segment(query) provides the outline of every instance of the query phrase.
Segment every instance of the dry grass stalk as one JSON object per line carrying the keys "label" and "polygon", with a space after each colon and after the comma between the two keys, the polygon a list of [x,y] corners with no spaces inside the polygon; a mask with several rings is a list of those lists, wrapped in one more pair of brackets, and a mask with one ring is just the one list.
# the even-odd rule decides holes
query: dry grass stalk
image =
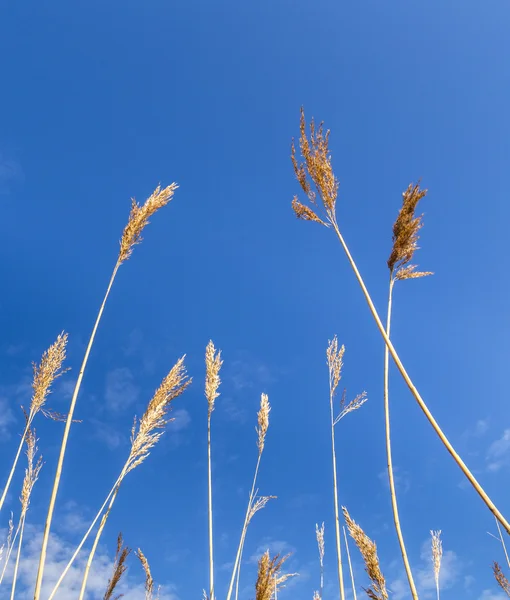
{"label": "dry grass stalk", "polygon": [[[240,572],[245,541],[249,524],[255,513],[266,505],[268,500],[274,498],[274,496],[269,496],[261,497],[255,503],[255,498],[257,494],[256,485],[267,432],[269,427],[269,416],[271,409],[267,394],[262,393],[261,396],[260,407],[257,415],[258,427],[256,427],[257,439],[258,456],[248,503],[242,530],[233,568],[226,600],[230,600],[233,592],[234,582],[236,587],[236,593],[235,598],[238,599],[239,590]],[[263,501],[262,505],[258,504]]]}
{"label": "dry grass stalk", "polygon": [[123,538],[122,533],[119,533],[117,540],[117,544],[112,576],[108,582],[107,588],[103,600],[118,600],[124,596],[120,594],[113,597],[114,592],[122,577],[127,569],[126,561],[131,551],[131,549],[123,545]]}
{"label": "dry grass stalk", "polygon": [[87,363],[104,310],[118,271],[122,263],[129,258],[135,245],[141,241],[141,234],[149,219],[157,210],[169,202],[177,186],[173,183],[162,191],[159,185],[141,208],[133,201],[127,225],[124,230],[120,243],[120,251],[102,302],[99,309],[87,346],[74,389],[66,422],[58,461],[46,519],[34,594],[34,600],[40,600],[41,591],[49,537],[63,466],[69,435],[77,400]]}
{"label": "dry grass stalk", "polygon": [[145,574],[145,596],[146,600],[158,600],[159,594],[160,593],[156,592],[156,598],[154,598],[154,581],[151,572],[149,564],[147,559],[141,550],[142,549],[137,549],[136,555],[139,559]]}
{"label": "dry grass stalk", "polygon": [[215,600],[214,585],[214,567],[213,544],[213,519],[212,496],[212,471],[211,448],[211,416],[214,409],[215,400],[219,396],[218,389],[221,382],[219,374],[222,364],[221,355],[221,351],[216,351],[213,342],[209,341],[206,350],[205,357],[206,369],[205,394],[208,405],[207,443],[208,453],[208,532],[209,554],[209,592],[210,600]]}
{"label": "dry grass stalk", "polygon": [[493,562],[493,572],[496,580],[501,588],[506,594],[510,598],[510,583],[506,577],[503,573],[500,566],[497,562]]}
{"label": "dry grass stalk", "polygon": [[7,481],[0,498],[0,512],[3,506],[25,441],[28,432],[36,415],[40,410],[44,411],[44,407],[48,396],[51,392],[51,388],[55,380],[66,371],[61,368],[66,357],[66,348],[68,339],[68,335],[63,332],[57,336],[57,340],[43,353],[39,364],[33,364],[33,377],[32,386],[33,392],[29,412],[26,416],[26,422],[25,429],[21,438]]}
{"label": "dry grass stalk", "polygon": [[323,596],[324,584],[324,561],[325,549],[324,532],[324,521],[319,529],[318,524],[316,524],[316,538],[318,547],[320,566],[320,591],[319,598],[322,600]]}
{"label": "dry grass stalk", "polygon": [[380,333],[399,371],[425,416],[444,445],[466,477],[490,510],[497,518],[506,531],[510,534],[510,524],[491,500],[452,445],[434,418],[418,391],[406,370],[385,329],[362,277],[338,225],[336,215],[336,204],[338,192],[338,182],[333,171],[329,149],[329,131],[324,135],[322,125],[316,135],[313,120],[310,127],[310,139],[308,139],[304,114],[301,109],[300,130],[300,147],[304,162],[299,165],[296,159],[294,143],[292,147],[292,160],[295,172],[300,185],[314,209],[322,211],[325,216],[322,220],[311,208],[303,205],[295,197],[291,205],[298,218],[316,221],[324,225],[331,225],[335,232],[358,282]]}
{"label": "dry grass stalk", "polygon": [[431,542],[432,558],[434,573],[435,585],[436,583],[437,600],[439,600],[440,596],[439,578],[443,553],[441,537],[441,530],[436,531],[430,531],[431,535]]}
{"label": "dry grass stalk", "polygon": [[130,453],[115,485],[110,492],[110,499],[108,507],[102,518],[91,549],[86,565],[80,593],[79,600],[83,600],[92,563],[99,541],[123,480],[126,475],[142,463],[149,456],[150,451],[163,435],[164,428],[169,421],[167,415],[171,407],[171,402],[183,393],[191,381],[186,374],[183,355],[174,366],[162,382],[149,403],[146,410],[137,425],[135,420],[132,430]]}
{"label": "dry grass stalk", "polygon": [[502,545],[504,552],[507,564],[507,565],[510,569],[510,558],[507,549],[506,544],[503,537],[500,525],[497,519],[496,520],[496,525],[498,530],[499,540]]}
{"label": "dry grass stalk", "polygon": [[353,600],[357,600],[357,596],[354,575],[353,568],[350,553],[348,539],[345,527],[346,526],[342,526],[345,543],[347,556],[350,574],[351,580],[352,590],[353,596]]}
{"label": "dry grass stalk", "polygon": [[284,584],[288,579],[297,575],[296,573],[290,574],[281,574],[281,568],[290,555],[280,558],[279,553],[271,559],[268,549],[258,561],[258,574],[255,589],[256,591],[255,600],[271,600],[280,588],[284,587]]}
{"label": "dry grass stalk", "polygon": [[355,542],[362,556],[365,563],[366,571],[372,583],[371,587],[365,590],[371,600],[388,600],[388,596],[385,579],[381,571],[378,557],[376,544],[368,537],[360,526],[352,520],[346,508],[342,507],[343,512],[349,533]]}

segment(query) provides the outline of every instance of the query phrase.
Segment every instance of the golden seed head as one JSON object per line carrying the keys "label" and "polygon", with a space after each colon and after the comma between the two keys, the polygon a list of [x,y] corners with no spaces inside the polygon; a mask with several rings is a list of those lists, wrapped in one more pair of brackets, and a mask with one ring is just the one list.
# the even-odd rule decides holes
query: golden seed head
{"label": "golden seed head", "polygon": [[48,396],[51,391],[51,386],[56,378],[60,377],[65,371],[62,370],[62,365],[66,357],[66,347],[68,339],[68,334],[63,332],[57,336],[57,340],[43,353],[39,365],[33,364],[33,382],[32,384],[33,394],[30,407],[30,412],[33,417],[44,405]]}
{"label": "golden seed head", "polygon": [[503,573],[500,565],[496,562],[494,562],[492,567],[495,578],[502,590],[510,597],[510,583],[506,577]]}
{"label": "golden seed head", "polygon": [[284,582],[298,574],[281,574],[281,568],[290,555],[280,558],[279,553],[271,559],[268,549],[258,561],[258,574],[255,589],[255,600],[271,600],[279,588],[283,587]]}
{"label": "golden seed head", "polygon": [[153,580],[149,564],[146,558],[140,548],[135,553],[139,560],[145,573],[145,584],[146,600],[152,600],[154,589],[154,580]]}
{"label": "golden seed head", "polygon": [[27,454],[27,466],[22,486],[20,499],[21,507],[21,513],[22,517],[26,515],[29,507],[31,494],[34,486],[39,476],[40,471],[42,467],[42,457],[40,457],[35,461],[37,451],[35,430],[29,428],[24,439],[27,445],[26,456]]}
{"label": "golden seed head", "polygon": [[162,382],[149,403],[145,412],[138,423],[134,422],[131,434],[131,449],[126,472],[130,471],[143,462],[149,454],[151,449],[159,440],[163,434],[163,430],[169,421],[167,414],[171,408],[171,402],[183,393],[192,380],[188,378],[184,364],[184,355],[177,362]]}
{"label": "golden seed head", "polygon": [[338,349],[338,341],[337,336],[334,336],[333,340],[328,342],[327,355],[327,362],[329,370],[330,386],[330,392],[332,396],[334,396],[340,380],[343,364],[343,359],[345,348],[343,345]]}
{"label": "golden seed head", "polygon": [[127,225],[124,229],[120,243],[120,248],[118,262],[120,265],[131,256],[134,246],[140,243],[143,239],[141,236],[143,230],[149,223],[149,219],[155,212],[169,203],[178,187],[174,182],[162,190],[160,184],[141,207],[133,198],[132,205]]}
{"label": "golden seed head", "polygon": [[[310,138],[307,134],[304,110],[301,108],[300,123],[300,134],[299,145],[302,158],[304,162],[298,163],[296,156],[296,149],[293,141],[291,148],[291,159],[296,176],[301,187],[311,204],[318,208],[317,196],[329,222],[334,223],[339,184],[334,174],[331,162],[329,147],[329,131],[324,132],[322,122],[316,130],[313,118],[310,124]],[[295,198],[292,205],[297,217],[306,220],[314,221],[326,225],[325,221],[318,216],[315,211],[299,202]]]}
{"label": "golden seed head", "polygon": [[123,540],[122,533],[119,533],[117,540],[117,546],[113,569],[113,576],[109,579],[107,587],[103,600],[116,600],[118,599],[123,595],[117,596],[113,599],[113,594],[124,573],[127,569],[126,562],[127,557],[131,553],[131,549],[126,546],[123,547]]}
{"label": "golden seed head", "polygon": [[411,183],[403,194],[403,203],[393,227],[393,244],[391,253],[387,263],[391,273],[395,275],[395,279],[406,279],[422,277],[432,273],[426,272],[415,272],[416,266],[409,264],[413,257],[414,253],[418,248],[419,231],[423,225],[422,220],[422,215],[416,217],[415,213],[418,203],[426,194],[428,190],[421,190],[418,184]]}
{"label": "golden seed head", "polygon": [[440,571],[443,552],[442,546],[442,542],[440,538],[442,532],[439,530],[437,531],[430,531],[431,536],[432,558],[436,586],[439,586],[439,577]]}
{"label": "golden seed head", "polygon": [[220,370],[223,363],[221,359],[221,351],[216,351],[215,347],[212,341],[207,344],[205,356],[206,370],[205,395],[209,404],[208,405],[209,417],[214,409],[215,399],[219,396],[218,389],[221,382],[219,375]]}
{"label": "golden seed head", "polygon": [[260,455],[264,448],[265,443],[265,439],[269,425],[269,414],[271,409],[267,394],[261,394],[261,399],[260,408],[258,412],[258,426],[256,429],[258,437],[257,444]]}
{"label": "golden seed head", "polygon": [[316,537],[318,546],[320,562],[321,566],[323,565],[325,550],[324,534],[325,532],[324,521],[319,529],[318,524],[316,524]]}
{"label": "golden seed head", "polygon": [[388,600],[388,596],[385,579],[381,571],[378,557],[376,544],[369,538],[358,524],[353,521],[345,507],[342,507],[342,509],[349,533],[355,542],[362,556],[365,563],[366,571],[372,583],[372,585],[366,591],[367,595],[373,600]]}

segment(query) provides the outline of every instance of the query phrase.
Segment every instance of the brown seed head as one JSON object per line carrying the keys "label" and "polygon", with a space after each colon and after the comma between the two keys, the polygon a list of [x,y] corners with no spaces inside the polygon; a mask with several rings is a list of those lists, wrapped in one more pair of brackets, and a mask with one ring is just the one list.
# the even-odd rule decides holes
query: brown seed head
{"label": "brown seed head", "polygon": [[127,473],[143,462],[149,454],[151,449],[159,440],[163,434],[163,430],[169,421],[167,414],[171,408],[170,403],[176,398],[181,395],[191,382],[186,373],[183,356],[177,362],[162,382],[149,403],[145,412],[137,425],[135,418],[131,434],[131,449],[126,471]]}
{"label": "brown seed head", "polygon": [[435,531],[430,530],[431,538],[432,560],[433,563],[434,573],[436,587],[439,587],[439,577],[440,571],[443,552],[442,546],[442,542],[440,538],[441,534],[441,530]]}
{"label": "brown seed head", "polygon": [[209,417],[214,409],[215,399],[219,396],[218,389],[221,382],[219,375],[220,370],[223,363],[221,359],[221,351],[216,351],[213,342],[210,340],[207,346],[205,355],[206,371],[205,396],[208,402]]}
{"label": "brown seed head", "polygon": [[162,190],[160,184],[141,207],[133,198],[132,205],[127,225],[124,230],[120,242],[120,248],[118,262],[120,265],[131,256],[134,246],[138,244],[142,241],[141,235],[143,230],[149,223],[149,218],[158,210],[170,202],[176,189],[178,188],[177,184],[173,183]]}
{"label": "brown seed head", "polygon": [[145,573],[145,584],[146,600],[152,600],[154,591],[154,581],[152,577],[149,564],[146,558],[140,548],[135,553],[139,559],[141,563],[143,569]]}
{"label": "brown seed head", "polygon": [[269,414],[271,409],[267,394],[261,394],[261,399],[260,408],[258,412],[258,426],[256,429],[258,437],[257,444],[260,455],[264,448],[265,443],[265,439],[269,425]]}
{"label": "brown seed head", "polygon": [[[332,168],[329,146],[329,131],[324,132],[322,122],[316,130],[313,118],[310,124],[310,138],[307,134],[304,110],[301,108],[300,123],[300,136],[299,143],[301,155],[304,162],[298,163],[296,156],[296,149],[293,141],[291,149],[291,159],[298,182],[312,205],[318,208],[317,195],[328,219],[332,224],[335,220],[335,211],[339,185]],[[292,205],[297,217],[304,219],[326,224],[312,209],[298,202],[295,197]]]}
{"label": "brown seed head", "polygon": [[371,600],[388,600],[388,592],[387,594],[385,579],[381,571],[377,551],[376,544],[367,536],[359,525],[353,521],[345,507],[342,507],[345,520],[350,534],[357,546],[362,556],[365,563],[366,571],[372,583],[371,587],[365,590]]}
{"label": "brown seed head", "polygon": [[32,417],[43,407],[51,390],[51,386],[56,378],[60,377],[65,371],[61,369],[66,356],[66,347],[68,339],[68,334],[63,332],[57,336],[56,341],[42,354],[40,365],[33,364],[33,382],[32,384],[33,394],[30,407],[30,413]]}
{"label": "brown seed head", "polygon": [[393,245],[391,253],[387,263],[391,273],[395,275],[396,279],[405,279],[421,277],[431,274],[428,272],[415,272],[416,266],[409,265],[417,248],[418,236],[419,231],[423,225],[422,220],[422,215],[416,217],[415,213],[418,203],[426,194],[428,190],[421,190],[418,184],[415,185],[411,183],[403,194],[403,203],[393,227]]}
{"label": "brown seed head", "polygon": [[502,590],[506,593],[509,598],[510,596],[510,583],[506,577],[503,573],[500,565],[496,562],[494,562],[492,567],[495,578]]}
{"label": "brown seed head", "polygon": [[123,597],[123,594],[117,595],[114,599],[113,594],[116,587],[127,569],[126,562],[127,557],[131,553],[131,549],[126,546],[123,547],[123,540],[122,533],[119,533],[117,541],[117,546],[113,569],[113,573],[111,579],[109,579],[107,588],[103,600],[118,600]]}
{"label": "brown seed head", "polygon": [[268,549],[258,561],[258,574],[255,589],[256,591],[255,600],[271,600],[275,591],[282,587],[285,581],[290,578],[298,574],[281,574],[281,567],[290,555],[280,558],[278,554],[271,559]]}

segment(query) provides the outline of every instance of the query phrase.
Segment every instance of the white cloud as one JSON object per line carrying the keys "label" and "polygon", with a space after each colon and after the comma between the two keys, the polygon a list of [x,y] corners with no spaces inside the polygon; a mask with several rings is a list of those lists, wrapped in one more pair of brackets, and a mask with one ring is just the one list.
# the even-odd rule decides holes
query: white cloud
{"label": "white cloud", "polygon": [[257,563],[261,556],[268,550],[272,556],[279,554],[282,556],[289,554],[294,554],[295,550],[289,543],[283,540],[277,540],[267,539],[260,544],[252,554],[249,559],[249,563]]}
{"label": "white cloud", "polygon": [[8,401],[4,398],[0,396],[0,440],[7,441],[11,436],[11,427],[16,421],[12,410],[9,405]]}
{"label": "white cloud", "polygon": [[479,596],[478,600],[507,600],[508,596],[502,592],[500,592],[489,590],[484,590],[480,596]]}
{"label": "white cloud", "polygon": [[179,409],[171,411],[170,415],[172,419],[167,428],[169,433],[171,434],[180,432],[187,428],[191,422],[191,417],[189,413],[186,409]]}
{"label": "white cloud", "polygon": [[501,468],[510,464],[510,429],[506,429],[500,438],[491,444],[487,452],[487,467],[489,471],[496,472],[500,470]]}
{"label": "white cloud", "polygon": [[[402,494],[406,494],[410,490],[411,486],[411,482],[409,474],[398,467],[394,467],[393,470],[395,485],[398,493]],[[389,489],[388,471],[386,469],[378,474],[378,477],[385,487]]]}
{"label": "white cloud", "polygon": [[134,376],[129,368],[124,367],[111,370],[107,375],[106,382],[105,395],[106,405],[109,410],[113,412],[118,412],[134,404],[138,398],[140,389],[134,384]]}
{"label": "white cloud", "polygon": [[94,428],[93,438],[98,440],[105,444],[109,449],[113,450],[124,444],[126,438],[119,431],[103,422],[96,419],[91,419],[90,421]]}

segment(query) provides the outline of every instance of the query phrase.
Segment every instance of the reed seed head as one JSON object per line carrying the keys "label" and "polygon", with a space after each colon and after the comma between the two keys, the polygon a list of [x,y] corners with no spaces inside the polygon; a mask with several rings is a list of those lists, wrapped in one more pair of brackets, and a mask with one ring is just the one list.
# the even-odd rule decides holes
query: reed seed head
{"label": "reed seed head", "polygon": [[155,212],[169,203],[178,187],[174,182],[162,190],[160,184],[141,206],[132,198],[132,206],[127,225],[124,229],[120,243],[120,248],[118,262],[120,265],[131,256],[135,245],[139,244],[143,239],[141,235],[143,230],[149,223],[149,219]]}
{"label": "reed seed head", "polygon": [[345,391],[342,397],[340,408],[340,412],[334,421],[334,425],[335,425],[348,414],[358,409],[368,400],[367,394],[364,390],[361,394],[359,394],[351,401],[346,405],[345,402]]}
{"label": "reed seed head", "polygon": [[159,440],[163,433],[164,428],[170,420],[167,417],[172,401],[183,393],[192,380],[187,376],[183,356],[177,362],[162,382],[149,403],[145,412],[137,424],[135,417],[131,435],[131,449],[127,464],[126,473],[130,471],[143,462],[149,454],[151,449]]}
{"label": "reed seed head", "polygon": [[281,574],[281,568],[290,555],[280,558],[279,553],[271,559],[268,549],[258,561],[258,574],[255,589],[256,591],[255,600],[271,600],[273,594],[277,592],[278,588],[284,587],[283,584],[290,578],[298,574]]}
{"label": "reed seed head", "polygon": [[145,574],[145,584],[146,600],[152,600],[154,591],[154,580],[153,580],[149,564],[146,558],[141,549],[138,549],[135,554],[139,559]]}
{"label": "reed seed head", "polygon": [[66,347],[68,339],[68,334],[63,332],[57,336],[57,340],[43,353],[39,365],[33,363],[33,380],[32,384],[33,394],[30,407],[30,413],[33,417],[44,405],[51,390],[52,383],[66,371],[62,369],[62,365],[66,357]]}
{"label": "reed seed head", "polygon": [[441,534],[441,530],[435,531],[430,530],[431,538],[432,560],[433,563],[434,575],[437,589],[439,587],[439,578],[442,559],[443,551],[442,547]]}
{"label": "reed seed head", "polygon": [[416,216],[415,213],[418,203],[426,194],[428,190],[421,190],[418,184],[411,183],[403,194],[403,203],[393,227],[393,244],[391,253],[387,263],[391,273],[397,279],[401,280],[421,277],[433,274],[429,272],[415,272],[416,266],[410,264],[413,257],[414,253],[418,248],[419,231],[423,225],[422,220],[422,215]]}
{"label": "reed seed head", "polygon": [[248,516],[247,523],[250,523],[253,517],[258,511],[263,509],[271,499],[276,499],[276,496],[260,496],[252,504],[249,511]]}
{"label": "reed seed head", "polygon": [[494,562],[492,567],[495,578],[502,590],[506,593],[509,598],[510,596],[510,583],[506,577],[503,573],[500,565],[496,562]]}
{"label": "reed seed head", "polygon": [[118,594],[114,599],[113,594],[122,577],[127,569],[126,560],[131,551],[127,546],[123,546],[123,538],[122,533],[119,533],[117,540],[117,545],[112,577],[109,579],[107,588],[103,600],[119,600],[124,594]]}
{"label": "reed seed head", "polygon": [[215,399],[219,396],[218,389],[221,382],[219,375],[220,370],[223,363],[220,350],[216,351],[215,347],[212,341],[207,344],[205,356],[206,370],[205,395],[208,403],[209,417],[214,409]]}
{"label": "reed seed head", "polygon": [[316,524],[316,537],[318,546],[320,562],[321,568],[323,565],[325,550],[325,545],[324,538],[325,528],[324,521],[319,529],[318,524]]}
{"label": "reed seed head", "polygon": [[339,183],[334,174],[332,166],[329,148],[329,130],[324,133],[323,122],[316,128],[313,118],[310,124],[310,138],[307,134],[305,116],[302,107],[300,118],[300,133],[299,144],[301,156],[304,162],[298,163],[294,141],[291,147],[291,159],[296,176],[301,187],[314,209],[303,204],[295,197],[292,203],[292,207],[297,217],[305,220],[314,221],[326,226],[326,222],[317,215],[316,210],[324,210],[327,222],[334,223],[336,218],[335,214]]}
{"label": "reed seed head", "polygon": [[265,439],[269,425],[269,414],[271,409],[267,394],[261,394],[261,399],[260,408],[258,412],[258,426],[256,429],[258,437],[257,444],[260,455],[264,448],[265,443]]}
{"label": "reed seed head", "polygon": [[368,537],[362,529],[350,516],[346,508],[342,506],[342,509],[349,533],[355,542],[362,556],[365,563],[365,569],[372,583],[371,587],[365,590],[371,600],[388,600],[388,596],[385,579],[381,571],[378,557],[376,544]]}
{"label": "reed seed head", "polygon": [[341,376],[343,364],[343,359],[345,348],[343,345],[338,349],[338,340],[336,334],[331,342],[329,340],[327,351],[327,362],[329,371],[330,387],[330,393],[332,398],[335,395]]}
{"label": "reed seed head", "polygon": [[27,449],[26,453],[27,457],[27,466],[22,486],[20,499],[21,505],[21,516],[24,517],[28,510],[32,491],[35,484],[38,479],[40,471],[42,467],[42,456],[34,463],[37,452],[35,431],[29,428],[26,434],[25,439],[27,445]]}

